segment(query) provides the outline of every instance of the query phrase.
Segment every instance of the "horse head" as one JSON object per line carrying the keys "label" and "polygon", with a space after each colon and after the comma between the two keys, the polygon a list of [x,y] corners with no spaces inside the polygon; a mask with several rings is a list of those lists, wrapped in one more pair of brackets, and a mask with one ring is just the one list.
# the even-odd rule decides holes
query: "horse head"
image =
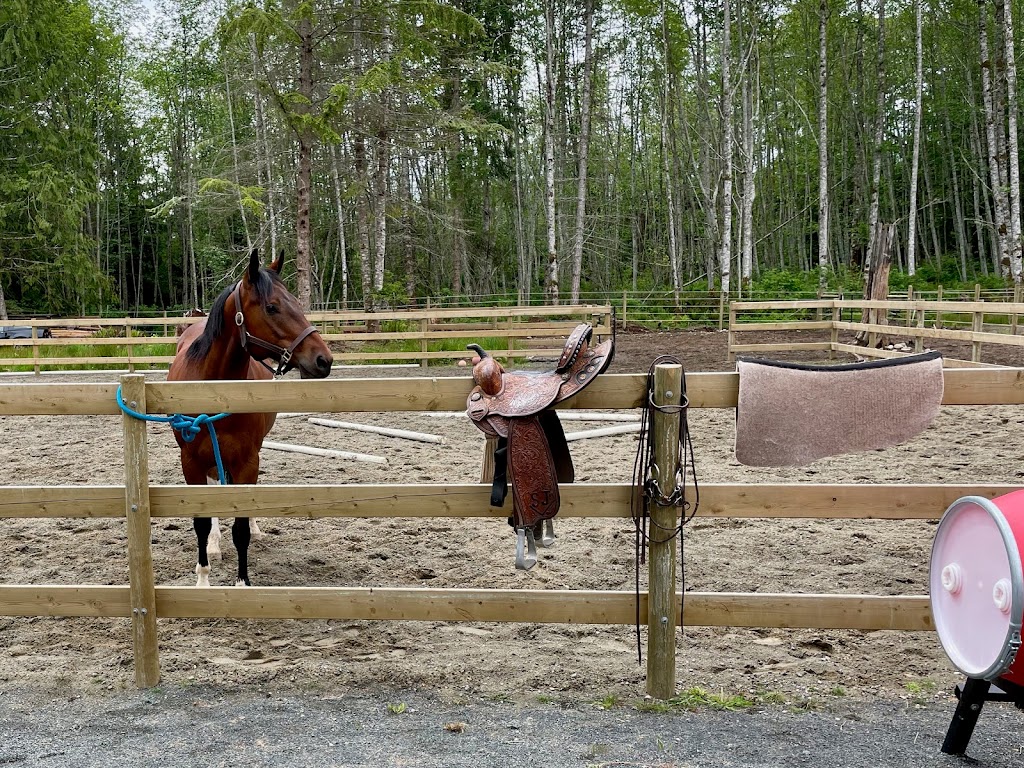
{"label": "horse head", "polygon": [[275,374],[280,375],[296,366],[302,378],[323,378],[330,374],[333,361],[332,353],[315,328],[309,323],[297,298],[289,292],[280,278],[283,254],[279,255],[267,268],[262,268],[255,248],[251,253],[247,270],[233,290],[235,305],[234,323],[238,327],[242,345],[254,359],[263,362],[270,358],[279,362]]}

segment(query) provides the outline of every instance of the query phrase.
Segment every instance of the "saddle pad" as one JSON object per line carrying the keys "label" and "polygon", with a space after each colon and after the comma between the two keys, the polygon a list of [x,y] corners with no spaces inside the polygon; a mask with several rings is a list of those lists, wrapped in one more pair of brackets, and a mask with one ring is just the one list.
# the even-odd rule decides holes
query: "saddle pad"
{"label": "saddle pad", "polygon": [[938,351],[906,357],[832,366],[815,366],[764,360],[738,360],[739,382],[735,452],[739,463],[752,466],[800,466],[824,457],[892,446],[907,441],[924,430],[938,413],[943,395],[942,358]]}

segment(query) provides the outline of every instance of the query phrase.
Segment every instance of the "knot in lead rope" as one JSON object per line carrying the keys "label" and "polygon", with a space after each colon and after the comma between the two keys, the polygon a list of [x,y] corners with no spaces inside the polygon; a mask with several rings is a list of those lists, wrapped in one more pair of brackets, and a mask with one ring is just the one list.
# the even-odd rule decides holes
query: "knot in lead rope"
{"label": "knot in lead rope", "polygon": [[204,425],[209,431],[220,484],[225,486],[227,482],[215,429],[213,423],[230,415],[223,413],[212,415],[202,414],[192,417],[181,414],[175,414],[167,416],[160,416],[141,413],[133,409],[123,400],[121,386],[118,386],[116,400],[122,412],[134,418],[145,421],[170,424],[173,429],[181,433],[182,439],[190,444],[200,434]]}

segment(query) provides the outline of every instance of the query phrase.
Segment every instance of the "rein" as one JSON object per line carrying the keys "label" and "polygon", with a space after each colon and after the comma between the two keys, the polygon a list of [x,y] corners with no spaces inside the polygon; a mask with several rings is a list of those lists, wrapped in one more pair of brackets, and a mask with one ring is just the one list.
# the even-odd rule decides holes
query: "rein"
{"label": "rein", "polygon": [[226,485],[227,481],[215,428],[213,423],[226,417],[229,413],[222,413],[211,416],[206,414],[191,417],[180,414],[175,414],[168,416],[160,416],[145,414],[132,409],[123,399],[121,386],[119,384],[116,395],[116,401],[122,412],[137,419],[150,422],[169,423],[173,429],[180,432],[185,442],[192,442],[201,432],[204,424],[209,430],[220,484]]}
{"label": "rein", "polygon": [[264,349],[278,357],[278,365],[276,370],[269,365],[261,358],[255,358],[276,377],[285,374],[294,367],[291,363],[292,354],[299,344],[312,333],[316,332],[316,328],[310,325],[294,339],[287,348],[271,343],[249,333],[246,328],[244,315],[241,309],[242,305],[240,292],[241,280],[235,286],[232,293],[236,307],[235,324],[239,329],[242,348],[249,352],[247,344],[251,343]]}
{"label": "rein", "polygon": [[[693,448],[688,425],[687,415],[689,403],[686,390],[685,367],[682,374],[681,405],[660,405],[654,402],[654,374],[656,366],[663,364],[676,364],[682,366],[680,360],[671,355],[661,355],[651,364],[647,376],[645,405],[642,410],[639,442],[634,468],[634,481],[631,496],[631,509],[635,530],[635,558],[636,630],[638,662],[642,661],[640,626],[640,566],[646,561],[645,550],[650,537],[649,531],[651,524],[656,526],[669,536],[663,542],[678,537],[680,549],[680,563],[683,568],[684,546],[683,528],[696,513],[699,506],[699,492]],[[677,414],[679,421],[678,463],[671,476],[675,479],[675,487],[668,490],[662,489],[652,473],[654,462],[654,446],[650,439],[650,425],[654,411]],[[652,502],[661,506],[674,506],[680,509],[679,523],[671,529],[660,526],[651,519],[649,512]],[[692,473],[695,496],[692,506],[686,497],[687,469]],[[683,627],[683,606],[685,602],[685,582],[681,571],[680,580],[682,587],[680,626]]]}

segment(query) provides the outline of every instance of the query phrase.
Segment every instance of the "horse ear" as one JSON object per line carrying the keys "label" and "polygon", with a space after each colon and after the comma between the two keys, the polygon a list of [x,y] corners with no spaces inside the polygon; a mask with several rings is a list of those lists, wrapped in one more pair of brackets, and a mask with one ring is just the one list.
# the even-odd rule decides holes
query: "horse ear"
{"label": "horse ear", "polygon": [[268,267],[276,273],[280,274],[284,261],[284,250],[280,249],[277,257]]}
{"label": "horse ear", "polygon": [[258,251],[254,247],[250,252],[247,273],[248,279],[250,283],[256,283],[258,279],[260,266]]}

